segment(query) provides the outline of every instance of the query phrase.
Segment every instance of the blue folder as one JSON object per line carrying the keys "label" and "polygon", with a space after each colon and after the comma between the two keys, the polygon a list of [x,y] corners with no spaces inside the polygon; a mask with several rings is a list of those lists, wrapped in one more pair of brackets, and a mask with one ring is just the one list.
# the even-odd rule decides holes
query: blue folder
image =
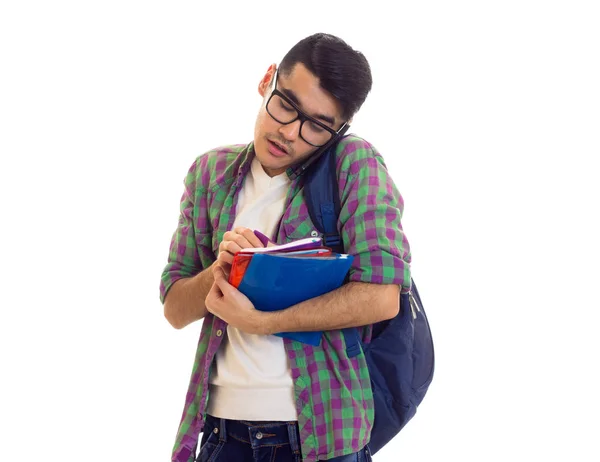
{"label": "blue folder", "polygon": [[[253,255],[240,283],[238,289],[247,296],[257,309],[264,311],[275,311],[284,309],[306,300],[325,294],[340,287],[343,283],[354,257],[350,255],[340,254],[333,254],[328,257],[296,257],[279,254],[259,253]],[[315,346],[319,345],[322,335],[322,331],[310,332],[286,332],[274,334],[281,337],[285,337]]]}

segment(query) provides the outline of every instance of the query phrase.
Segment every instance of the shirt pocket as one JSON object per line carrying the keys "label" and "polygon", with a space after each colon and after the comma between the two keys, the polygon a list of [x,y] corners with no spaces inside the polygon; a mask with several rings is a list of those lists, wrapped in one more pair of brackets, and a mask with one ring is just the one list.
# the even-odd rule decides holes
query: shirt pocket
{"label": "shirt pocket", "polygon": [[304,205],[300,212],[305,211],[305,213],[301,213],[295,217],[284,219],[282,224],[285,235],[288,242],[291,241],[311,237],[323,237],[322,233],[316,228],[309,215],[307,210]]}
{"label": "shirt pocket", "polygon": [[218,241],[213,238],[212,230],[208,229],[199,230],[195,229],[195,240],[196,246],[203,268],[206,268],[216,257],[216,253],[218,249]]}

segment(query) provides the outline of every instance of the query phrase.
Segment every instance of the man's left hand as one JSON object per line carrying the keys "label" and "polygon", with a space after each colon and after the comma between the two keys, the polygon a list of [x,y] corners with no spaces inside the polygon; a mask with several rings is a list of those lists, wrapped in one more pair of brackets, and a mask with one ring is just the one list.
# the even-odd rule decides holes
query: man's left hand
{"label": "man's left hand", "polygon": [[205,304],[209,312],[218,317],[233,327],[250,334],[267,335],[267,331],[266,320],[268,313],[257,310],[249,299],[237,289],[228,283],[222,268],[217,266],[214,269],[213,273],[215,281],[205,300]]}

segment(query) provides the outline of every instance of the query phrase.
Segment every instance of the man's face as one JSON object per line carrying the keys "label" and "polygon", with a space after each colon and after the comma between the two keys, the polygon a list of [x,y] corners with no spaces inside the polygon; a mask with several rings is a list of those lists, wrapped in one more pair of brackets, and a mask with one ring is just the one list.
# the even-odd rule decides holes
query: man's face
{"label": "man's face", "polygon": [[[284,172],[289,167],[306,159],[318,149],[304,140],[300,135],[301,119],[288,124],[283,124],[275,120],[266,110],[266,104],[272,92],[276,66],[272,65],[259,84],[259,93],[264,99],[256,121],[254,137],[254,147],[257,158],[268,175],[274,176]],[[341,117],[341,108],[335,98],[319,86],[319,79],[302,64],[298,62],[288,76],[277,73],[277,90],[282,93],[307,115],[312,117],[333,130],[337,131],[345,122]]]}

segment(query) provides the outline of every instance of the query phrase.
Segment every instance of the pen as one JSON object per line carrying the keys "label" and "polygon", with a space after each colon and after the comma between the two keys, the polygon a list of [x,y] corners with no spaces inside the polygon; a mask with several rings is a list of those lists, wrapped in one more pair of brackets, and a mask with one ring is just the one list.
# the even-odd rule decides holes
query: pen
{"label": "pen", "polygon": [[267,247],[270,241],[270,239],[265,235],[259,231],[258,230],[254,230],[254,234],[256,235],[263,245],[265,247]]}

